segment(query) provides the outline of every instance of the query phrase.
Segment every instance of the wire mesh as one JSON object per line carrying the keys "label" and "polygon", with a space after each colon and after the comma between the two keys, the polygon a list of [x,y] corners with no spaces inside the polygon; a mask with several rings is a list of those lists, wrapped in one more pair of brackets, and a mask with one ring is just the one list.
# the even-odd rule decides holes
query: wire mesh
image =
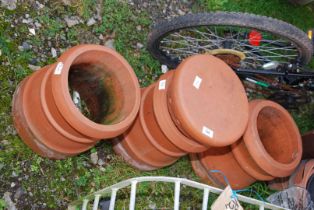
{"label": "wire mesh", "polygon": [[[157,182],[174,183],[174,205],[173,210],[180,210],[180,191],[182,184],[194,188],[203,190],[202,210],[208,209],[208,197],[210,193],[219,194],[224,190],[217,188],[204,184],[193,181],[183,178],[172,177],[156,176],[147,176],[145,177],[138,177],[129,179],[118,183],[111,186],[95,192],[84,197],[71,203],[68,208],[70,210],[75,210],[79,209],[86,210],[89,203],[93,203],[92,210],[97,210],[99,205],[99,201],[102,196],[106,195],[111,194],[110,199],[109,210],[115,210],[116,197],[118,190],[131,186],[129,208],[129,210],[134,210],[136,205],[136,190],[139,183],[146,182]],[[272,204],[248,197],[241,195],[237,195],[238,200],[248,204],[254,205],[259,207],[259,210],[269,209],[278,210],[285,210],[287,209]]]}

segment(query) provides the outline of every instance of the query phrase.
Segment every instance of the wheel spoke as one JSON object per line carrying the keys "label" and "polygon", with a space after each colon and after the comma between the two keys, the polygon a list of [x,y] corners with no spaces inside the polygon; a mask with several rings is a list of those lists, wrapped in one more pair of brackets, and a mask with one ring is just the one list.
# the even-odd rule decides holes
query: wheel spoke
{"label": "wheel spoke", "polygon": [[278,61],[281,63],[287,63],[294,59],[297,59],[299,55],[298,50],[291,42],[275,36],[266,32],[259,32],[262,34],[262,38],[259,42],[258,46],[251,45],[248,35],[252,29],[243,27],[227,26],[202,26],[198,27],[183,29],[173,33],[161,40],[160,45],[160,49],[170,57],[174,59],[181,59],[194,54],[207,52],[216,49],[224,48],[224,46],[230,46],[234,50],[242,52],[246,55],[246,59],[240,62],[241,67],[250,68],[257,68],[270,61]]}

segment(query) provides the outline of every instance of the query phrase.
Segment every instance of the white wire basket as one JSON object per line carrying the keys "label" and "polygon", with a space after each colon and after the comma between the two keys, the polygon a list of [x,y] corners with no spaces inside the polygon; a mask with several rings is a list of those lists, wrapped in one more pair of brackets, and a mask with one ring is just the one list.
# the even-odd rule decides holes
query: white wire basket
{"label": "white wire basket", "polygon": [[[68,206],[68,210],[75,210],[79,209],[86,210],[89,204],[92,204],[92,210],[98,210],[99,206],[99,202],[102,197],[111,193],[110,200],[109,210],[114,210],[115,206],[117,191],[121,189],[126,187],[131,186],[130,199],[129,206],[129,210],[134,210],[136,205],[136,190],[139,183],[146,182],[155,182],[174,183],[174,205],[173,210],[180,210],[180,193],[181,185],[184,185],[201,190],[203,190],[202,210],[208,210],[208,198],[210,193],[218,194],[219,195],[223,190],[204,184],[193,181],[183,178],[172,177],[156,176],[147,176],[145,177],[138,177],[129,179],[118,183],[111,186],[95,192],[73,202]],[[272,204],[248,197],[242,195],[238,195],[237,197],[239,201],[259,207],[259,210],[269,209],[278,210],[285,210],[287,209]]]}

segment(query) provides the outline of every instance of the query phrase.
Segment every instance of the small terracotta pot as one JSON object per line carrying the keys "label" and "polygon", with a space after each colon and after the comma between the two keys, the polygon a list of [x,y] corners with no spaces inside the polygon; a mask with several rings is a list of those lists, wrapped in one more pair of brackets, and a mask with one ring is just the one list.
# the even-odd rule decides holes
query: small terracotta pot
{"label": "small terracotta pot", "polygon": [[[14,95],[12,112],[15,126],[19,134],[27,145],[40,155],[51,158],[58,159],[74,155],[87,150],[95,144],[100,139],[114,137],[126,131],[135,118],[140,104],[140,91],[137,79],[132,69],[123,57],[114,51],[105,47],[94,45],[80,45],[67,50],[58,60],[58,62],[52,65],[44,67],[25,79],[18,87]],[[70,89],[78,92],[82,100],[90,112],[88,116],[83,114],[74,104],[70,94]]]}
{"label": "small terracotta pot", "polygon": [[168,109],[167,96],[167,92],[171,83],[173,75],[174,75],[174,71],[169,71],[162,75],[155,86],[153,100],[153,105],[155,117],[159,126],[164,134],[172,143],[185,152],[194,153],[206,151],[208,147],[201,144],[194,140],[189,138],[180,132],[180,131],[172,120],[171,116]]}
{"label": "small terracotta pot", "polygon": [[176,70],[168,92],[168,96],[169,110],[172,115],[173,120],[182,133],[189,137],[196,140],[203,145],[220,147],[232,144],[239,139],[243,134],[247,125],[248,119],[248,100],[243,86],[240,80],[231,68],[221,60],[211,55],[204,54],[202,55],[195,55],[186,59],[180,64]]}
{"label": "small terracotta pot", "polygon": [[236,160],[233,154],[230,146],[225,147],[213,147],[209,148],[206,152],[200,153],[198,155],[200,161],[208,173],[217,180],[219,180],[219,183],[224,183],[224,186],[228,185],[225,181],[223,176],[219,173],[210,173],[211,170],[219,170],[225,175],[233,189],[242,189],[249,186],[257,180],[245,172]]}
{"label": "small terracotta pot", "polygon": [[308,132],[303,135],[302,136],[303,153],[302,159],[314,159],[314,131],[309,131],[311,132]]}
{"label": "small terracotta pot", "polygon": [[[294,121],[288,112],[280,105],[271,101],[265,100],[254,100],[250,102],[250,114],[248,126],[244,134],[243,139],[244,143],[239,144],[236,146],[242,146],[242,156],[247,157],[252,156],[246,159],[237,157],[242,160],[240,164],[243,168],[248,167],[256,169],[256,174],[262,175],[266,178],[268,174],[275,177],[285,177],[290,175],[295,169],[301,160],[302,152],[302,145],[300,133]],[[246,150],[243,148],[245,144]]]}
{"label": "small terracotta pot", "polygon": [[[153,99],[154,83],[148,87],[142,90],[142,96],[140,110],[138,116],[135,121],[131,128],[125,133],[123,135],[120,141],[114,141],[114,150],[126,160],[130,157],[135,160],[136,164],[134,162],[128,161],[132,166],[141,170],[147,170],[159,168],[169,165],[173,163],[181,156],[186,153],[183,152],[169,141],[160,129],[154,117],[153,106]],[[123,147],[123,149],[127,155],[127,157],[118,147],[118,146]],[[144,167],[137,167],[140,165],[136,163],[140,163],[144,164]]]}

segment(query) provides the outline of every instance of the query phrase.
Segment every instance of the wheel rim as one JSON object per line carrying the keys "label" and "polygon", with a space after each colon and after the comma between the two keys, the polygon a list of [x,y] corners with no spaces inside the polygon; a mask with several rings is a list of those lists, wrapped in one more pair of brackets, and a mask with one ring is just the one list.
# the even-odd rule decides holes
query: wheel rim
{"label": "wheel rim", "polygon": [[238,67],[245,68],[261,68],[266,63],[273,61],[278,61],[281,63],[296,63],[301,56],[301,53],[296,44],[290,40],[270,32],[237,26],[219,25],[221,26],[198,26],[172,31],[159,39],[158,46],[161,54],[173,62],[179,63],[183,59],[194,54],[204,53],[219,49],[230,49],[239,51],[245,54],[245,59],[241,60]]}

